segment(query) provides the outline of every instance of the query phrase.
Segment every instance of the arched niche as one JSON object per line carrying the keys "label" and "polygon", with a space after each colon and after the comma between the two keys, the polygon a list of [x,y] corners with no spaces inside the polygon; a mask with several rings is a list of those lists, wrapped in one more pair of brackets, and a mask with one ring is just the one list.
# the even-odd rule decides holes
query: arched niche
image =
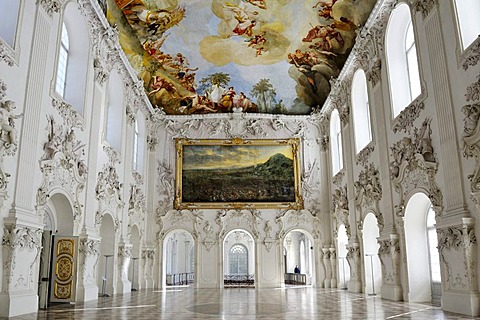
{"label": "arched niche", "polygon": [[365,293],[373,295],[381,291],[382,275],[381,263],[378,254],[379,245],[377,239],[379,236],[379,231],[378,222],[374,214],[370,211],[365,217],[363,224],[363,229],[362,236],[363,240],[364,256],[365,291]]}
{"label": "arched niche", "polygon": [[104,213],[100,227],[99,233],[101,237],[99,261],[98,266],[98,273],[97,282],[100,294],[101,295],[110,295],[115,293],[113,277],[114,276],[115,248],[115,224],[112,215],[108,213]]}
{"label": "arched niche", "polygon": [[346,258],[347,257],[348,249],[347,251],[348,237],[347,232],[344,224],[341,224],[338,228],[336,245],[337,243],[338,271],[339,286],[343,289],[347,289],[348,283],[350,279],[350,267],[348,262]]}
{"label": "arched niche", "polygon": [[411,196],[407,203],[405,210],[404,225],[406,252],[406,256],[408,279],[408,301],[413,302],[430,302],[432,299],[429,251],[427,239],[427,214],[431,204],[430,199],[423,193],[419,192]]}

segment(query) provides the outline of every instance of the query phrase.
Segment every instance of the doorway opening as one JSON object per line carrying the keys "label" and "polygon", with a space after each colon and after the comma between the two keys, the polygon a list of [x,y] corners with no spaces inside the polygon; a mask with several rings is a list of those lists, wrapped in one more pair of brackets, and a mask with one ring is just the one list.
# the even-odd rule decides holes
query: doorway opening
{"label": "doorway opening", "polygon": [[286,234],[284,241],[285,285],[314,285],[315,279],[313,249],[313,238],[308,234],[300,230],[293,230]]}
{"label": "doorway opening", "polygon": [[195,262],[194,251],[194,241],[192,236],[189,232],[182,230],[174,230],[164,239],[164,260],[163,269],[165,284],[169,286],[189,285],[194,283],[194,266]]}
{"label": "doorway opening", "polygon": [[430,302],[436,305],[440,305],[442,291],[440,265],[438,249],[437,250],[438,243],[435,225],[435,214],[430,200],[424,193],[416,193],[410,199],[407,204],[405,211],[405,233],[407,264],[409,289],[408,298],[410,302]]}
{"label": "doorway opening", "polygon": [[223,247],[223,261],[224,287],[255,287],[255,279],[254,240],[251,234],[243,230],[237,229],[228,233],[224,240]]}

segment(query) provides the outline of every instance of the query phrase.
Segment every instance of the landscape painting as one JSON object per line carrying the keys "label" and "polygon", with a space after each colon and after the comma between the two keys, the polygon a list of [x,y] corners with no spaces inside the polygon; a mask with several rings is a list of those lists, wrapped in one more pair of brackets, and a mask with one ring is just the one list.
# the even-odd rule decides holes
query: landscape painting
{"label": "landscape painting", "polygon": [[176,196],[174,205],[176,209],[213,208],[223,209],[232,208],[271,208],[300,209],[303,205],[300,189],[299,139],[269,140],[245,140],[241,139],[225,140],[202,140],[176,139]]}

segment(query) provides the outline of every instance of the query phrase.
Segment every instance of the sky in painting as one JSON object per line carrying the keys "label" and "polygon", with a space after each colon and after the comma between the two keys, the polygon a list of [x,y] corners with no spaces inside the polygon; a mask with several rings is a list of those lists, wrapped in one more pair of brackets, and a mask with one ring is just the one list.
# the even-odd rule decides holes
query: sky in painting
{"label": "sky in painting", "polygon": [[276,146],[199,146],[187,145],[183,147],[183,170],[200,169],[229,169],[246,167],[264,163],[272,156],[279,153],[285,155],[288,159],[293,159],[292,147],[288,145]]}
{"label": "sky in painting", "polygon": [[[230,85],[234,87],[237,93],[242,92],[249,96],[252,87],[261,79],[269,79],[276,90],[278,100],[282,100],[285,106],[290,107],[297,96],[295,89],[296,82],[288,74],[291,64],[287,63],[286,56],[289,50],[285,50],[282,57],[269,60],[263,57],[252,58],[241,52],[236,56],[230,52],[218,51],[218,55],[233,55],[222,62],[230,60],[228,64],[217,65],[205,59],[201,52],[205,50],[209,51],[209,48],[201,48],[201,43],[207,36],[215,36],[219,34],[218,26],[221,21],[212,11],[212,0],[179,0],[178,4],[186,9],[185,18],[176,26],[166,31],[169,35],[162,47],[166,52],[173,54],[180,52],[188,59],[191,67],[200,67],[196,74],[197,83],[203,78],[211,74],[218,72],[228,73],[231,77]],[[232,36],[227,40],[232,44],[245,42],[245,38]],[[285,16],[284,25],[292,25],[286,22],[300,16]],[[220,59],[214,59],[216,52],[210,52],[206,55],[217,61]],[[308,6],[308,12],[316,13]],[[300,13],[300,5],[295,12]]]}

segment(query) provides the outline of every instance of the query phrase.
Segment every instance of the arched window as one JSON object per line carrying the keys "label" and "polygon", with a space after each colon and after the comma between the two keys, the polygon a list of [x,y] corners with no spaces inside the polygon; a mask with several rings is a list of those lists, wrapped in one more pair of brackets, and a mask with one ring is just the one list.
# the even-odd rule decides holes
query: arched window
{"label": "arched window", "polygon": [[435,213],[431,205],[427,214],[427,220],[426,224],[427,230],[428,243],[430,258],[430,268],[431,278],[432,282],[440,283],[441,281],[440,260],[439,253],[437,248],[438,244],[437,234],[435,226]]}
{"label": "arched window", "polygon": [[19,15],[21,0],[2,0],[2,10],[0,10],[0,38],[4,40],[11,48],[14,48],[17,28],[17,23]]}
{"label": "arched window", "polygon": [[393,117],[395,117],[409,105],[421,92],[421,86],[414,32],[409,6],[404,3],[394,9],[390,17],[386,33],[386,54],[392,105],[392,109]]}
{"label": "arched window", "polygon": [[139,148],[138,144],[139,140],[138,123],[137,119],[136,121],[135,119],[134,128],[134,143],[133,150],[134,148],[133,165],[133,169],[137,171],[138,171],[138,166]]}
{"label": "arched window", "polygon": [[132,165],[134,170],[142,174],[143,168],[144,157],[145,141],[145,123],[142,112],[138,110],[136,117],[134,128],[133,163]]}
{"label": "arched window", "polygon": [[108,92],[106,128],[105,140],[116,150],[121,152],[122,131],[122,127],[124,99],[124,87],[122,78],[117,71],[112,71],[109,78],[108,87]]}
{"label": "arched window", "polygon": [[73,1],[69,1],[65,7],[61,24],[61,29],[58,47],[57,66],[55,78],[55,93],[74,108],[78,112],[82,114],[85,100],[88,65],[90,43],[88,35],[88,30],[84,18]]}
{"label": "arched window", "polygon": [[368,95],[366,78],[364,71],[360,69],[355,74],[352,84],[352,105],[353,113],[356,153],[360,152],[364,148],[365,148],[372,139],[370,116]]}
{"label": "arched window", "polygon": [[244,245],[240,244],[236,244],[231,247],[229,254],[229,275],[248,275],[248,250]]}
{"label": "arched window", "polygon": [[68,61],[69,51],[69,37],[67,29],[64,22],[62,26],[61,38],[58,57],[57,72],[56,83],[55,90],[57,94],[63,98],[65,97],[66,78]]}
{"label": "arched window", "polygon": [[331,141],[332,165],[332,171],[333,175],[337,174],[343,167],[343,157],[342,146],[341,125],[340,118],[337,110],[336,109],[332,111],[330,122],[330,137]]}
{"label": "arched window", "polygon": [[464,50],[471,45],[480,35],[480,19],[478,18],[478,14],[480,11],[480,1],[476,0],[454,0],[457,18],[457,22],[459,30],[462,46]]}

